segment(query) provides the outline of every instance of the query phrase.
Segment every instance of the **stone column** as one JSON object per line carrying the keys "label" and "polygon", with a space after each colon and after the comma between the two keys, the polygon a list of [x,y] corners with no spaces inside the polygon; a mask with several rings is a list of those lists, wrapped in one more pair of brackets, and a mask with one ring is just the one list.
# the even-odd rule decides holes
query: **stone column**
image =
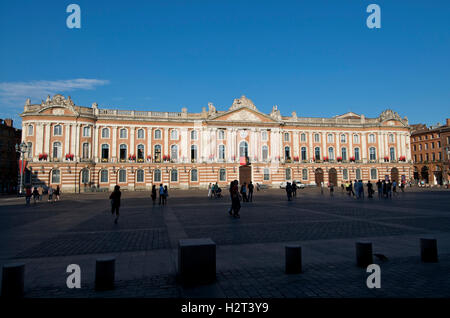
{"label": "stone column", "polygon": [[93,129],[94,130],[93,143],[93,150],[94,148],[93,157],[95,158],[93,158],[95,162],[98,162],[98,155],[99,147],[98,143],[99,137],[99,128],[96,124]]}
{"label": "stone column", "polygon": [[153,132],[152,131],[152,127],[149,127],[147,130],[147,150],[145,155],[147,158],[147,155],[153,154],[152,143],[152,136]]}
{"label": "stone column", "polygon": [[137,153],[135,145],[135,131],[136,127],[132,126],[134,127],[130,127],[130,145],[129,154],[135,154],[137,159]]}
{"label": "stone column", "polygon": [[347,134],[349,141],[349,147],[348,156],[349,154],[348,160],[354,155],[353,144],[353,135],[351,132]]}
{"label": "stone column", "polygon": [[166,157],[169,153],[169,148],[168,150],[169,141],[169,130],[168,128],[164,128],[163,132],[164,134],[164,148],[163,153]]}
{"label": "stone column", "polygon": [[341,156],[340,141],[340,135],[339,133],[335,133],[336,149],[335,156],[337,157],[335,158],[336,160],[338,156]]}
{"label": "stone column", "polygon": [[71,125],[67,124],[64,127],[65,132],[64,140],[63,151],[62,155],[64,159],[65,155],[66,154],[70,152],[69,144],[70,136],[70,126]]}
{"label": "stone column", "polygon": [[298,131],[294,131],[293,134],[293,157],[299,157],[299,133]]}
{"label": "stone column", "polygon": [[118,149],[117,144],[117,130],[118,130],[117,126],[114,126],[112,129],[112,142],[111,149],[112,147],[111,156],[114,162],[116,162],[118,157],[117,153]]}
{"label": "stone column", "polygon": [[188,157],[188,128],[184,127],[180,129],[180,143],[181,151],[180,156],[181,156],[180,160],[186,161]]}
{"label": "stone column", "polygon": [[367,152],[367,148],[366,135],[367,134],[363,133],[361,135],[361,140],[362,154],[362,158],[363,162],[367,160],[368,159]]}
{"label": "stone column", "polygon": [[310,131],[308,133],[308,143],[309,153],[308,157],[311,161],[314,156],[313,141],[313,133],[314,132]]}
{"label": "stone column", "polygon": [[50,125],[51,124],[47,123],[45,124],[44,125],[44,138],[43,153],[47,153],[50,157],[51,154],[49,150],[50,138]]}

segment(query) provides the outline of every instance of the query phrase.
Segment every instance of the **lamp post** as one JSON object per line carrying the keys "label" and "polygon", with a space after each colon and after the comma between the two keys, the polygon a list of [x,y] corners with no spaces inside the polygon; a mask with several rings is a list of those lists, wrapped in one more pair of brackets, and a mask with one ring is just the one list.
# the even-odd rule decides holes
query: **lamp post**
{"label": "lamp post", "polygon": [[16,144],[15,147],[17,153],[20,153],[21,164],[20,171],[20,180],[19,195],[22,195],[23,193],[23,163],[24,155],[27,151],[27,144],[24,142],[23,141],[20,145]]}

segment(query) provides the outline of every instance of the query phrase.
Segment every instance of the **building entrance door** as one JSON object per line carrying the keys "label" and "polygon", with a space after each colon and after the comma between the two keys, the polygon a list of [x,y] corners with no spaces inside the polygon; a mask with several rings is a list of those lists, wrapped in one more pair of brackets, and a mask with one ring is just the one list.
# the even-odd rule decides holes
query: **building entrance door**
{"label": "building entrance door", "polygon": [[337,173],[336,169],[332,168],[329,171],[329,183],[331,183],[335,186],[337,186]]}
{"label": "building entrance door", "polygon": [[245,181],[248,185],[251,180],[252,176],[251,167],[247,165],[245,166],[240,166],[239,169],[239,181],[240,185],[242,185]]}
{"label": "building entrance door", "polygon": [[317,186],[321,186],[321,184],[324,180],[324,174],[322,169],[320,168],[319,168],[315,170],[315,181]]}
{"label": "building entrance door", "polygon": [[391,171],[391,182],[396,181],[397,185],[398,183],[398,181],[399,173],[397,168],[392,168]]}

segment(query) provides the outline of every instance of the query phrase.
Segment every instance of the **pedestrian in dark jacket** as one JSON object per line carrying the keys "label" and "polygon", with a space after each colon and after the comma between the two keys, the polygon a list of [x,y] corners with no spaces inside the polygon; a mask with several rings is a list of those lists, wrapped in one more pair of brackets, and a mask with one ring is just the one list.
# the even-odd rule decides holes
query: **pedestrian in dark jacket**
{"label": "pedestrian in dark jacket", "polygon": [[153,203],[154,206],[155,204],[157,195],[156,192],[156,186],[154,185],[153,184],[151,192],[151,196]]}
{"label": "pedestrian in dark jacket", "polygon": [[168,189],[167,184],[165,187],[164,185],[164,190],[163,201],[163,205],[167,205],[167,199],[169,195],[168,194]]}
{"label": "pedestrian in dark jacket", "polygon": [[248,201],[251,202],[252,202],[253,194],[254,186],[251,180],[248,186]]}
{"label": "pedestrian in dark jacket", "polygon": [[232,203],[233,212],[233,216],[237,218],[240,218],[239,212],[241,207],[240,200],[239,189],[237,180],[235,180],[231,191]]}
{"label": "pedestrian in dark jacket", "polygon": [[292,187],[290,182],[288,182],[286,186],[286,190],[288,201],[291,201],[292,195]]}
{"label": "pedestrian in dark jacket", "polygon": [[118,223],[119,215],[120,202],[121,198],[120,186],[116,185],[113,192],[111,194],[109,198],[110,198],[111,202],[111,212],[114,216],[115,213],[116,217],[114,223],[116,224]]}

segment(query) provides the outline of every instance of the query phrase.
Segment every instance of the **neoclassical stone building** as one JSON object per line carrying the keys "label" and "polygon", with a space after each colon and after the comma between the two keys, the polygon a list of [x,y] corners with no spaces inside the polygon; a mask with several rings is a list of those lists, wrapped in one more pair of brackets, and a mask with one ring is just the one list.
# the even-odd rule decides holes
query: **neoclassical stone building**
{"label": "neoclassical stone building", "polygon": [[410,143],[410,129],[407,118],[403,118],[391,110],[386,110],[378,118],[367,118],[363,115],[350,113],[330,118],[318,118],[298,117],[294,111],[291,116],[282,116],[276,105],[269,114],[261,113],[252,102],[244,96],[235,100],[228,110],[219,111],[211,103],[199,113],[188,113],[186,107],[180,112],[141,111],[102,109],[95,103],[90,107],[78,106],[70,99],[58,94],[39,104],[31,104],[28,99],[21,115],[23,122],[23,141],[29,145],[27,157],[28,165],[27,182],[33,184],[60,185],[64,191],[90,191],[94,189],[112,189],[117,183],[122,189],[133,190],[149,189],[154,184],[166,184],[172,188],[206,188],[209,183],[217,182],[223,186],[235,179],[278,187],[282,182],[296,180],[306,184],[329,183],[340,185],[344,180],[362,179],[375,181],[380,178],[400,179],[403,175],[406,180],[412,179]]}

